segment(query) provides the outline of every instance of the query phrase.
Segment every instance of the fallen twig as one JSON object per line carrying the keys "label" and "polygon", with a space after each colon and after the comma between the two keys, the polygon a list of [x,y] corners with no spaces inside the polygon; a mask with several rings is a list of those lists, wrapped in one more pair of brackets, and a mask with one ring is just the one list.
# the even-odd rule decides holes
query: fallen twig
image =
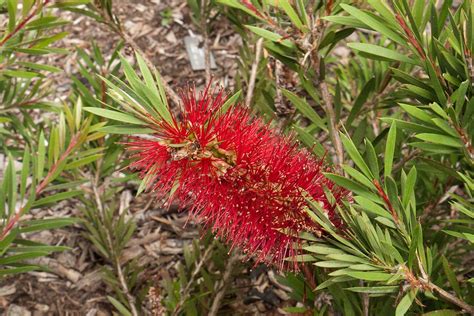
{"label": "fallen twig", "polygon": [[252,65],[251,74],[250,76],[248,88],[245,101],[245,105],[249,108],[252,100],[253,94],[253,93],[255,86],[257,72],[262,52],[263,44],[263,38],[259,38],[256,44],[256,50],[255,59]]}

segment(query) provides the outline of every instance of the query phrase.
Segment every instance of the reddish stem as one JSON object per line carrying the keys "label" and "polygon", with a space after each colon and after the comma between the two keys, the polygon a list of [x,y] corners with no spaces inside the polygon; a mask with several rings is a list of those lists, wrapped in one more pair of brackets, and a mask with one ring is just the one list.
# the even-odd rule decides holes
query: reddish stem
{"label": "reddish stem", "polygon": [[423,49],[419,43],[416,39],[413,33],[408,26],[405,21],[398,12],[397,14],[396,12],[395,16],[400,25],[403,29],[408,38],[408,40],[415,48],[419,54],[422,59],[424,60],[426,59],[426,55]]}
{"label": "reddish stem", "polygon": [[[64,160],[66,160],[69,155],[77,144],[78,138],[79,140],[80,133],[76,133],[72,138],[68,147],[64,153],[60,157],[52,167],[46,176],[41,182],[37,188],[35,192],[36,197],[40,195],[50,181],[52,176],[56,173],[57,170]],[[18,222],[25,208],[25,205],[23,205],[18,212],[16,212],[15,216],[9,219],[6,225],[3,229],[0,235],[0,242],[4,239]]]}
{"label": "reddish stem", "polygon": [[46,176],[39,185],[36,190],[36,195],[39,195],[50,181],[51,177],[55,174],[60,164],[66,159],[77,144],[78,139],[80,135],[80,133],[76,133],[72,138],[66,150],[60,157],[56,163],[51,168]]}
{"label": "reddish stem", "polygon": [[325,12],[326,10],[326,14],[328,17],[331,13],[333,8],[334,2],[333,0],[328,0],[327,4],[326,5]]}
{"label": "reddish stem", "polygon": [[380,184],[375,178],[373,181],[373,182],[376,187],[380,197],[383,199],[391,214],[396,224],[399,225],[399,219],[398,215],[393,206],[391,202],[383,189]]}
{"label": "reddish stem", "polygon": [[0,46],[2,46],[10,39],[22,29],[23,29],[30,20],[40,11],[42,7],[46,6],[50,1],[51,0],[44,0],[44,2],[43,3],[39,2],[37,6],[35,10],[34,10],[17,25],[12,32],[6,35],[0,42]]}

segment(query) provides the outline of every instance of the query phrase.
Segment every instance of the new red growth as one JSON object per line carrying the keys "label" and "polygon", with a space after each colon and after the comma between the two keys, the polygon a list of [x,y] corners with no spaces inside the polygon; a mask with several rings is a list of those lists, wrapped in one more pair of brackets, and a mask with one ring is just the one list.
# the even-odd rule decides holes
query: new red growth
{"label": "new red growth", "polygon": [[308,195],[322,206],[329,218],[335,222],[334,205],[330,204],[324,193],[324,188],[330,190],[338,202],[344,193],[322,174],[329,169],[308,152],[299,148],[292,138],[279,135],[261,119],[252,117],[248,110],[237,106],[224,112],[222,107],[226,99],[221,90],[215,97],[208,88],[198,96],[192,88],[182,95],[184,110],[181,119],[173,118],[171,123],[161,122],[155,140],[138,139],[128,144],[128,149],[134,152],[135,161],[130,166],[141,170],[141,177],[146,177],[148,185],[162,197],[171,192],[170,200],[177,200],[182,207],[188,207],[198,219],[233,246],[238,246],[248,254],[254,255],[258,262],[274,263],[281,269],[285,267],[285,258],[296,256],[299,251],[297,235],[305,230],[320,235],[322,229],[310,219],[305,210],[307,203],[304,195]]}

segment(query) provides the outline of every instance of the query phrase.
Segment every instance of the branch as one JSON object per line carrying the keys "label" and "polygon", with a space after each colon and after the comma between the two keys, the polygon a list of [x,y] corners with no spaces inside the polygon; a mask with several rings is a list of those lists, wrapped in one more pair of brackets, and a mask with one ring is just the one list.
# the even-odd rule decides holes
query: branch
{"label": "branch", "polygon": [[456,305],[472,315],[474,315],[474,306],[468,304],[450,293],[439,287],[430,281],[419,277],[419,281],[424,285],[430,289],[430,290],[438,293],[440,297],[451,303]]}
{"label": "branch", "polygon": [[222,300],[224,297],[231,278],[234,265],[239,259],[240,257],[236,251],[234,251],[228,261],[225,270],[222,281],[222,285],[215,296],[210,310],[207,316],[216,316],[221,305]]}
{"label": "branch", "polygon": [[421,154],[421,150],[417,149],[411,151],[398,162],[392,168],[394,173],[400,170],[407,162],[412,160],[416,157]]}
{"label": "branch", "polygon": [[426,288],[433,292],[437,292],[442,298],[451,303],[461,308],[470,314],[474,316],[474,306],[470,305],[457,297],[446,291],[430,281],[429,277],[425,271],[418,254],[417,253],[417,258],[418,264],[422,277],[419,277],[418,280],[421,283],[422,287]]}
{"label": "branch", "polygon": [[[330,137],[336,151],[335,164],[340,167],[344,160],[344,153],[341,139],[338,131],[332,96],[329,91],[328,86],[321,74],[321,61],[318,52],[319,43],[322,38],[327,25],[324,20],[318,18],[314,24],[311,32],[312,40],[311,39],[312,44],[305,44],[306,56],[310,56],[312,66],[315,71],[315,79],[314,81],[315,85],[319,87],[321,91],[321,95],[324,103],[323,107],[324,107],[328,120],[328,125]],[[326,12],[330,12],[332,8],[331,3],[327,3]]]}
{"label": "branch", "polygon": [[332,97],[330,93],[326,82],[322,81],[318,84],[321,89],[321,93],[325,104],[326,113],[328,118],[329,128],[330,137],[335,147],[336,153],[336,165],[341,165],[344,160],[344,154],[342,142],[337,128],[336,117],[334,110]]}
{"label": "branch", "polygon": [[255,59],[252,65],[250,78],[249,79],[249,83],[246,97],[245,102],[246,107],[250,107],[252,101],[253,93],[255,86],[257,71],[261,56],[263,44],[263,38],[259,38],[256,43],[256,50]]}

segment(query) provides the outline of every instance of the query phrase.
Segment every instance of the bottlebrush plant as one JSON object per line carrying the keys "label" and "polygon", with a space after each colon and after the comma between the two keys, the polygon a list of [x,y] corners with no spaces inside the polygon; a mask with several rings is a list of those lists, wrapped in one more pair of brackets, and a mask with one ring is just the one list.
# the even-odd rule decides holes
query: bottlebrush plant
{"label": "bottlebrush plant", "polygon": [[[331,171],[323,160],[314,158],[305,149],[299,149],[293,139],[277,134],[261,119],[252,117],[249,110],[241,106],[232,106],[233,98],[225,98],[222,91],[211,90],[209,86],[198,95],[193,87],[182,93],[182,117],[179,121],[165,103],[155,104],[155,108],[139,105],[140,95],[130,98],[131,86],[142,87],[143,91],[154,92],[155,96],[146,94],[141,95],[151,100],[166,100],[156,88],[155,80],[141,57],[137,55],[142,73],[149,80],[143,82],[133,73],[129,64],[122,58],[130,86],[120,83],[120,87],[107,80],[112,96],[139,119],[143,119],[143,127],[152,131],[153,139],[136,138],[124,146],[133,153],[134,162],[130,166],[139,170],[145,186],[156,192],[159,199],[168,196],[169,203],[176,199],[183,208],[188,207],[194,216],[231,244],[253,255],[257,261],[272,263],[283,269],[287,258],[296,258],[299,246],[298,235],[303,232],[311,232],[321,237],[321,227],[310,218],[306,210],[308,198],[320,204],[327,218],[337,226],[339,222],[333,210],[345,193],[324,176],[322,172]],[[84,109],[109,118],[139,122],[118,111],[87,108]],[[325,195],[330,191],[331,201]]]}
{"label": "bottlebrush plant", "polygon": [[[251,117],[249,110],[240,106],[224,108],[226,101],[222,91],[215,92],[208,87],[198,95],[193,87],[183,93],[183,112],[179,121],[175,116],[165,117],[156,122],[150,122],[147,126],[155,131],[156,140],[136,139],[125,146],[134,153],[132,167],[141,171],[142,178],[146,179],[146,185],[156,191],[159,197],[171,194],[169,200],[178,199],[182,207],[189,207],[192,214],[220,236],[254,256],[257,261],[273,263],[283,269],[286,257],[295,258],[298,253],[298,234],[308,232],[321,236],[321,227],[311,220],[305,209],[308,198],[321,205],[325,214],[332,223],[338,223],[333,210],[344,193],[322,174],[329,169],[322,160],[318,160],[306,151],[298,148],[296,143],[290,138],[279,135],[260,119]],[[330,191],[334,200],[332,204],[326,197],[325,189]]]}

